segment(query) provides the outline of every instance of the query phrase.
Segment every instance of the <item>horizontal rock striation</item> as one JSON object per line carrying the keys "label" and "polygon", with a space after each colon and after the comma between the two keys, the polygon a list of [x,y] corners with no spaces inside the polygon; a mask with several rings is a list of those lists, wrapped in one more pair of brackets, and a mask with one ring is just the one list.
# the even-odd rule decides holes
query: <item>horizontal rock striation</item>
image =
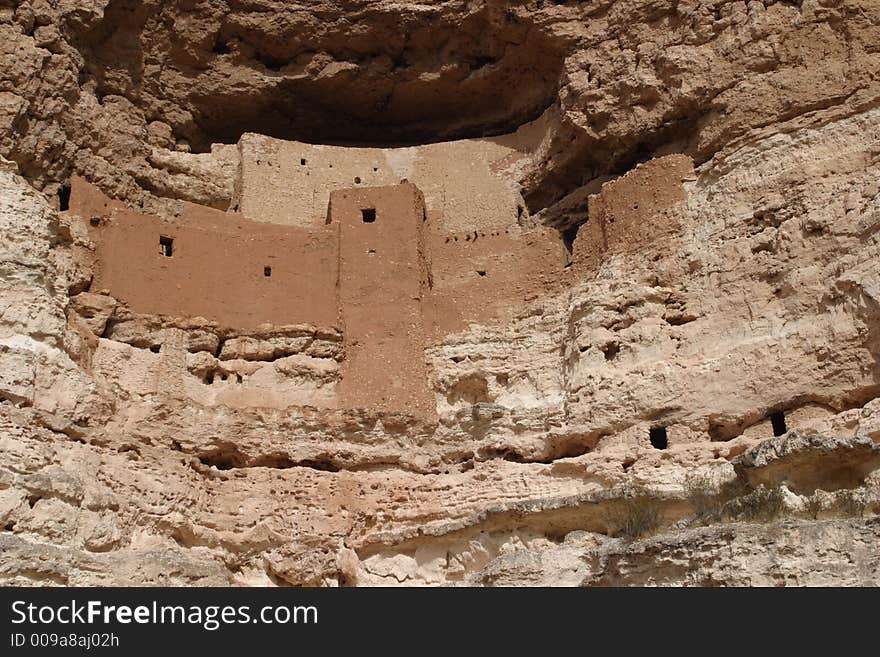
{"label": "horizontal rock striation", "polygon": [[[16,585],[872,585],[880,583],[877,516],[880,512],[880,117],[878,6],[859,0],[537,3],[290,3],[0,1],[0,528],[0,583]],[[177,312],[142,312],[101,287],[93,217],[62,211],[72,173],[83,177],[132,213],[170,222],[194,202],[223,215],[242,195],[242,135],[248,132],[308,142],[389,147],[461,138],[478,140],[516,130],[516,156],[492,162],[492,173],[511,190],[511,253],[540,252],[560,230],[559,263],[532,271],[510,256],[503,266],[525,277],[520,287],[495,284],[488,237],[461,258],[465,286],[451,258],[429,263],[419,249],[418,293],[446,303],[423,331],[430,412],[336,403],[337,387],[359,345],[343,322],[245,325]],[[460,248],[440,235],[437,254]]]}

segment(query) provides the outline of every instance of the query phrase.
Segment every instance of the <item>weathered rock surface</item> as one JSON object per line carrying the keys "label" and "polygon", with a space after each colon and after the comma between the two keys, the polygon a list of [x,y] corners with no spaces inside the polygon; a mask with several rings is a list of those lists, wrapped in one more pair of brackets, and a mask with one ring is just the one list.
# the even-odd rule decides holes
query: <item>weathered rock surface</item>
{"label": "weathered rock surface", "polygon": [[832,438],[817,434],[803,435],[793,432],[781,437],[765,441],[733,460],[734,468],[742,472],[750,484],[780,485],[784,484],[793,490],[811,492],[818,488],[825,490],[835,490],[839,488],[857,488],[864,484],[865,477],[880,467],[880,444],[865,436],[855,436],[844,438]]}
{"label": "weathered rock surface", "polygon": [[245,131],[323,142],[420,142],[509,131],[545,112],[543,146],[520,174],[533,212],[545,207],[592,181],[621,172],[650,154],[685,150],[701,163],[750,134],[820,110],[836,108],[847,114],[873,104],[877,96],[877,5],[866,0],[807,0],[800,2],[693,0],[674,4],[642,0],[589,3],[413,3],[358,1],[296,5],[268,0],[243,5],[216,0],[195,3],[113,0],[79,3],[6,0],[0,8],[4,71],[0,84],[1,154],[18,162],[23,172],[40,186],[62,183],[73,169],[117,196],[150,204],[151,194],[220,205],[229,200],[234,148],[209,149],[212,142],[234,143]]}
{"label": "weathered rock surface", "polygon": [[560,544],[499,556],[474,575],[470,583],[483,585],[660,586],[875,586],[880,576],[880,562],[876,547],[880,528],[876,518],[869,520],[785,521],[766,525],[744,524],[733,526],[712,526],[630,543],[617,539],[598,540],[582,533],[572,533]]}
{"label": "weathered rock surface", "polygon": [[[316,3],[305,9],[278,2],[0,2],[0,294],[0,582],[11,584],[278,584],[863,585],[880,583],[880,460],[880,87],[880,6],[870,1],[529,3]],[[237,335],[204,319],[140,316],[90,285],[94,246],[80,220],[57,212],[48,198],[75,171],[125,203],[172,216],[182,199],[224,209],[235,196],[238,136],[249,131],[328,142],[413,143],[510,131],[533,119],[539,146],[511,171],[535,219],[560,228],[580,227],[566,266],[506,322],[476,322],[438,339],[425,350],[438,416],[435,423],[396,413],[320,408],[334,389],[345,356],[340,335],[313,327],[276,327]],[[782,413],[789,432],[776,438],[771,415]],[[664,427],[668,445],[652,445],[650,428]],[[244,395],[239,376],[254,382]]]}

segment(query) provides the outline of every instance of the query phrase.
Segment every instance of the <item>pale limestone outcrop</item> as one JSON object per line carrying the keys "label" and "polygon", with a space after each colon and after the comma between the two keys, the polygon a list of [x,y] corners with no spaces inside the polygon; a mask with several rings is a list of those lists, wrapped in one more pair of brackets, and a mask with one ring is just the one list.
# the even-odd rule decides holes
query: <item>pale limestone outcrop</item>
{"label": "pale limestone outcrop", "polygon": [[[572,284],[559,293],[536,299],[506,326],[473,326],[428,350],[441,420],[436,428],[414,424],[410,418],[266,407],[262,398],[240,408],[144,377],[169,354],[151,354],[148,340],[137,348],[138,324],[129,324],[127,344],[103,337],[93,348],[91,374],[81,369],[64,353],[63,292],[49,311],[16,310],[12,317],[33,316],[31,323],[10,322],[5,343],[46,359],[39,368],[14,364],[7,371],[41,374],[3,385],[7,530],[30,546],[48,542],[71,551],[71,583],[92,549],[123,559],[146,537],[171,555],[195,550],[223,563],[232,582],[353,583],[477,583],[494,560],[548,553],[571,532],[590,532],[592,544],[604,544],[620,502],[636,493],[657,502],[660,527],[677,541],[674,527],[694,514],[695,481],[710,498],[737,478],[730,460],[772,436],[766,412],[784,408],[791,428],[857,436],[853,446],[875,438],[876,402],[863,403],[876,392],[876,316],[869,296],[876,272],[867,266],[878,222],[875,164],[866,159],[872,112],[817,127],[802,127],[781,145],[774,137],[746,145],[738,156],[749,162],[749,175],[736,177],[731,155],[726,177],[710,166],[701,168],[684,201],[671,210],[683,229],[674,239],[638,256],[610,256],[593,278],[580,279],[577,264],[562,273]],[[855,508],[873,514],[877,477],[868,460],[856,458],[865,475],[857,482],[838,480],[825,487],[856,486],[857,505],[838,491],[797,491],[781,508],[802,517],[808,508],[833,518]],[[11,231],[45,222],[24,249],[45,252],[58,240],[49,229],[55,215],[21,180],[4,173],[11,196],[5,216]],[[89,505],[68,493],[29,505],[35,475],[51,481],[81,476],[99,469],[102,490]],[[833,155],[838,172],[815,184],[812,170],[787,169],[786,197],[776,198],[771,220],[765,199],[778,182],[779,162],[809,148],[814,162]],[[211,327],[196,322],[165,343],[198,352],[218,346],[187,337]],[[27,301],[47,296],[44,278],[27,279],[28,260],[6,258],[18,279],[40,281]],[[669,428],[669,450],[650,447],[647,428],[659,422]],[[666,322],[670,298],[695,316],[684,324]],[[838,451],[814,453],[809,458],[833,475]],[[66,262],[63,242],[40,262]],[[83,394],[59,396],[61,382],[83,386]],[[846,189],[860,190],[857,204],[836,202]],[[21,308],[24,297],[9,290],[7,308]],[[103,360],[117,349],[129,350],[127,360]],[[94,298],[69,309],[101,306]],[[612,341],[618,346],[609,356],[601,349]],[[111,411],[106,425],[91,419]],[[836,358],[821,356],[833,344]],[[860,525],[842,522],[840,532]]]}
{"label": "pale limestone outcrop", "polygon": [[600,539],[582,532],[572,533],[560,544],[542,546],[542,549],[523,550],[498,557],[473,576],[469,583],[482,585],[587,586],[875,586],[880,576],[880,563],[877,558],[878,522],[876,518],[869,520],[785,521],[768,525],[752,524],[704,527],[631,543],[615,539]]}
{"label": "pale limestone outcrop", "polygon": [[[234,145],[206,149],[212,139],[254,130],[253,117],[233,110],[272,96],[280,80],[336,96],[341,83],[356,91],[390,70],[380,54],[356,65],[331,51],[300,60],[302,43],[285,40],[291,14],[274,2],[271,14],[238,10],[219,21],[221,2],[206,2],[182,24],[181,50],[166,52],[162,28],[139,13],[132,30],[144,59],[143,88],[118,64],[127,36],[117,3],[0,3],[0,59],[9,61],[0,86],[0,147],[18,166],[2,161],[0,179],[0,582],[13,584],[608,585],[877,585],[880,416],[880,114],[874,80],[876,23],[864,2],[784,3],[606,3],[501,12],[440,4],[423,15],[398,3],[378,3],[379,25],[367,24],[364,44],[395,29],[401,16],[416,26],[429,19],[467,46],[474,67],[431,69],[431,47],[420,47],[396,68],[395,86],[440,94],[467,79],[461,98],[437,108],[424,125],[401,124],[400,133],[417,140],[443,126],[458,137],[489,127],[508,129],[547,111],[527,127],[538,146],[502,167],[507,181],[520,183],[534,219],[562,227],[584,224],[573,244],[573,262],[504,321],[474,322],[434,341],[425,351],[439,418],[429,423],[406,414],[333,409],[343,335],[309,326],[236,333],[202,318],[138,316],[89,284],[92,247],[80,221],[54,211],[34,187],[51,192],[73,169],[127,202],[170,216],[186,200],[222,208],[236,196],[241,163]],[[590,261],[590,203],[627,214],[615,176],[629,172],[631,182],[665,160],[634,164],[665,152],[691,155],[697,167],[640,222],[655,238],[625,235]],[[548,43],[554,52],[530,70],[539,93],[496,114],[486,104],[461,112]],[[497,26],[509,20],[510,53],[485,54],[464,25]],[[341,28],[312,23],[318,46],[331,44]],[[320,112],[299,125],[344,133],[354,125],[328,125]],[[772,413],[783,413],[789,433],[773,438]],[[665,428],[668,448],[652,446],[650,428]],[[198,85],[188,84],[187,66],[205,72]],[[233,120],[209,114],[224,104]]]}
{"label": "pale limestone outcrop", "polygon": [[791,432],[784,436],[764,441],[735,459],[733,465],[751,484],[778,485],[783,484],[794,490],[812,492],[819,488],[826,490],[835,490],[839,488],[857,488],[863,485],[867,476],[880,468],[880,444],[865,436],[831,437],[816,434],[808,435]]}
{"label": "pale limestone outcrop", "polygon": [[[321,143],[414,143],[501,134],[541,117],[531,129],[539,146],[510,173],[521,185],[532,214],[573,198],[649,155],[685,151],[702,164],[750,134],[832,106],[855,112],[876,100],[877,6],[858,0],[806,0],[800,3],[727,1],[667,3],[609,0],[587,4],[423,3],[359,0],[344,5],[318,1],[307,6],[264,0],[251,6],[212,0],[193,5],[153,0],[131,7],[124,1],[49,4],[25,0],[0,4],[0,54],[4,64],[0,90],[0,154],[17,162],[28,179],[50,190],[76,171],[117,197],[159,208],[155,195],[221,206],[229,202],[232,153],[211,151],[212,143],[234,144],[247,131]],[[553,214],[552,222],[568,226],[583,221],[583,207]]]}

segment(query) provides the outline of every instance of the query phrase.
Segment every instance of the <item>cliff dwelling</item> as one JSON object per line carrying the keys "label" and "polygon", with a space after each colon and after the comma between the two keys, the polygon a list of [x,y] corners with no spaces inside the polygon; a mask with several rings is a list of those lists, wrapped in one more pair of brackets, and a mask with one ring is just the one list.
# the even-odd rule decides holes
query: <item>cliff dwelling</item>
{"label": "cliff dwelling", "polygon": [[[201,401],[219,394],[221,402],[248,405],[254,399],[282,406],[292,403],[321,407],[364,408],[436,418],[435,395],[425,349],[475,321],[500,321],[532,294],[557,280],[567,259],[558,232],[523,221],[522,199],[492,168],[515,155],[516,134],[490,142],[465,141],[395,149],[316,146],[247,134],[238,145],[240,159],[236,197],[227,211],[189,203],[171,220],[142,214],[108,198],[80,177],[72,180],[70,213],[85,219],[95,246],[93,290],[100,290],[135,315],[163,317],[168,321],[203,319],[219,334],[217,347],[203,351],[168,340],[160,385],[182,386]],[[303,369],[317,368],[321,374],[310,385],[271,386],[271,374],[280,359],[292,359]],[[332,355],[299,350],[291,334],[331,335],[339,343]],[[238,351],[241,342],[275,344],[265,356]],[[237,382],[235,393],[219,392],[217,382]]]}
{"label": "cliff dwelling", "polygon": [[354,0],[344,3],[0,0],[0,584],[229,586],[868,585],[880,584],[880,97],[880,3],[855,0],[784,2],[401,2]]}

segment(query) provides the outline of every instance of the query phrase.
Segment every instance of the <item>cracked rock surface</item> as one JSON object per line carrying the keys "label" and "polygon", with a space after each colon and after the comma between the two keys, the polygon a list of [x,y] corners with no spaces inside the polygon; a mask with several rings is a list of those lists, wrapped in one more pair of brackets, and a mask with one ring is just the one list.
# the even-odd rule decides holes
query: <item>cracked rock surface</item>
{"label": "cracked rock surface", "polygon": [[[880,81],[880,5],[867,0],[520,3],[316,2],[305,8],[282,2],[0,1],[0,541],[0,584],[14,585],[880,585]],[[236,141],[245,132],[330,143],[408,144],[509,132],[532,120],[540,144],[513,172],[534,219],[556,229],[579,228],[568,267],[505,322],[473,323],[434,342],[425,352],[438,411],[436,423],[397,413],[321,408],[308,404],[334,382],[343,357],[339,334],[306,324],[233,335],[200,318],[177,319],[132,313],[104,291],[89,289],[91,243],[85,228],[57,208],[56,191],[76,172],[119,200],[148,212],[171,213],[185,200],[225,210],[235,193]],[[268,391],[247,399],[197,387],[210,372],[232,386],[238,376],[262,376],[265,390],[303,402],[276,404]],[[608,222],[638,227],[596,255],[590,204]],[[667,169],[684,181],[673,195],[660,185]],[[189,377],[165,386],[169,362]],[[651,443],[655,428],[663,427],[666,444]]]}

